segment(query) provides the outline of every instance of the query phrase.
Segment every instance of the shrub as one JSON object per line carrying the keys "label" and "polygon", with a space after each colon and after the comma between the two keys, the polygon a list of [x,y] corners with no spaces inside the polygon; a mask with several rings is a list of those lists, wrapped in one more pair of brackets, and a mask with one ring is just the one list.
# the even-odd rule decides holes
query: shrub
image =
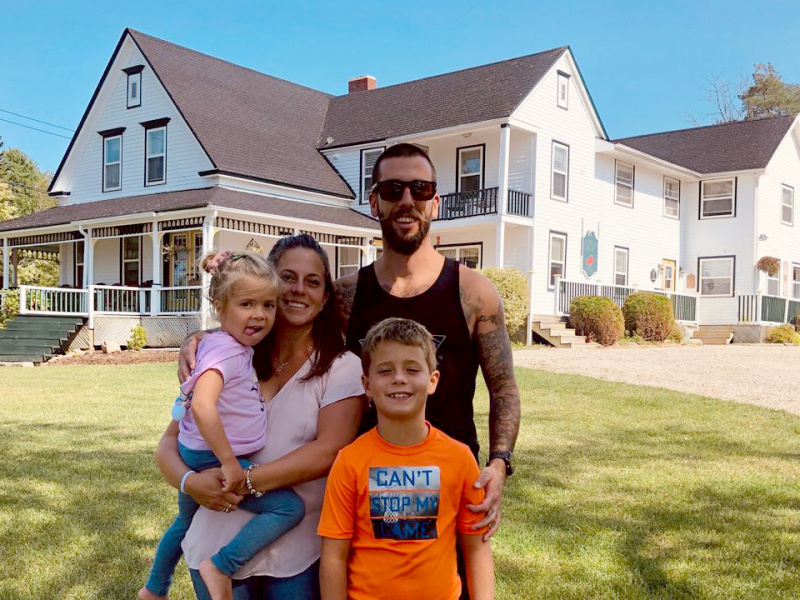
{"label": "shrub", "polygon": [[791,324],[784,324],[779,326],[768,329],[765,341],[768,343],[800,345],[800,333],[796,332],[794,328]]}
{"label": "shrub", "polygon": [[20,293],[18,289],[10,290],[3,296],[2,303],[0,306],[0,329],[5,328],[7,323],[19,312],[20,300]]}
{"label": "shrub", "polygon": [[514,336],[525,323],[528,312],[529,303],[527,279],[523,273],[513,268],[501,268],[489,267],[479,271],[493,283],[499,294],[503,303],[506,325],[510,338]]}
{"label": "shrub", "polygon": [[131,337],[127,343],[127,349],[138,351],[145,347],[147,341],[145,328],[140,324],[138,324],[131,329]]}
{"label": "shrub", "polygon": [[570,307],[570,321],[576,329],[579,335],[584,335],[590,340],[608,346],[612,345],[619,340],[624,331],[624,323],[622,313],[613,301],[605,297],[584,295],[573,298]]}
{"label": "shrub", "polygon": [[775,257],[767,256],[762,256],[757,262],[757,268],[761,271],[766,272],[769,276],[774,276],[779,273],[780,269],[780,259]]}
{"label": "shrub", "polygon": [[645,341],[664,341],[670,333],[675,322],[673,310],[669,298],[652,292],[637,292],[628,296],[623,305],[622,311],[624,315],[625,329],[633,335],[640,335]]}
{"label": "shrub", "polygon": [[684,339],[684,331],[682,326],[676,322],[673,325],[666,339],[669,341],[676,343],[681,343]]}

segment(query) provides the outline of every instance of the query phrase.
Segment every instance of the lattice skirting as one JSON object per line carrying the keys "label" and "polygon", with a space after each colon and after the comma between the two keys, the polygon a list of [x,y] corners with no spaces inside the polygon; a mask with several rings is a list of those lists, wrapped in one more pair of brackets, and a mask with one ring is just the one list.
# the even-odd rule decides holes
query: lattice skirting
{"label": "lattice skirting", "polygon": [[80,350],[85,350],[89,348],[91,338],[90,337],[90,331],[87,325],[83,325],[70,342],[64,349],[66,352]]}
{"label": "lattice skirting", "polygon": [[[173,317],[169,316],[160,317],[96,316],[94,320],[94,345],[99,346],[105,341],[113,342],[125,347],[130,338],[132,329],[139,324],[144,327],[147,339],[147,346],[159,348],[168,347],[179,347],[182,342],[187,335],[200,329],[200,316]],[[70,350],[79,348],[86,349],[89,345],[89,332],[88,327],[84,327],[70,346]]]}
{"label": "lattice skirting", "polygon": [[740,324],[735,325],[734,330],[733,343],[763,343],[765,339],[768,327],[766,326],[755,324],[740,323]]}

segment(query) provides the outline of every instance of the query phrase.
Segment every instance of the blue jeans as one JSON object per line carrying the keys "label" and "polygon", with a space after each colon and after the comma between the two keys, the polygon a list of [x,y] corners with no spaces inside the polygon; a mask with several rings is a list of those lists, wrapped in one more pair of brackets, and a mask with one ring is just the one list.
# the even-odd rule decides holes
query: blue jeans
{"label": "blue jeans", "polygon": [[[292,577],[282,578],[263,576],[251,577],[244,580],[233,580],[233,600],[319,600],[320,596],[319,585],[319,560],[306,570]],[[196,594],[197,600],[212,600],[198,571],[190,569],[190,573]]]}
{"label": "blue jeans", "polygon": [[[231,541],[222,548],[211,559],[215,566],[223,573],[230,577],[260,550],[273,542],[301,521],[305,514],[304,503],[292,489],[279,489],[267,493],[260,497],[248,496],[239,504],[239,508],[255,513],[256,517],[248,522]],[[182,554],[181,544],[199,507],[190,495],[178,492],[178,515],[159,543],[147,583],[145,587],[154,594],[165,595],[170,587],[175,568]],[[221,465],[213,452],[193,450],[179,444],[178,449],[183,460],[192,470],[199,471]],[[238,456],[239,462],[245,469],[253,463]]]}

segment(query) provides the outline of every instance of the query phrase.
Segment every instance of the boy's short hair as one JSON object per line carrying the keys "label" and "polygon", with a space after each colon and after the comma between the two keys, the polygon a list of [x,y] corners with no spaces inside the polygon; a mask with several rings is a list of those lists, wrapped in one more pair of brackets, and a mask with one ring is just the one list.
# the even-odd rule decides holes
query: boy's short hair
{"label": "boy's short hair", "polygon": [[430,371],[433,372],[436,368],[435,346],[433,336],[424,326],[417,322],[409,319],[393,317],[382,320],[371,328],[368,332],[361,351],[362,366],[364,374],[368,375],[373,353],[382,342],[391,341],[397,342],[408,346],[420,348],[423,352],[425,359]]}

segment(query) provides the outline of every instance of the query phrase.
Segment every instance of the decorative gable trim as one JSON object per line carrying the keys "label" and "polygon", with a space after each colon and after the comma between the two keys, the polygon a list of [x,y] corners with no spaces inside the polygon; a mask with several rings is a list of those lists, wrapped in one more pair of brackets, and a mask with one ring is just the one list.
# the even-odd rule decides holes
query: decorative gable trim
{"label": "decorative gable trim", "polygon": [[144,65],[136,65],[138,66],[134,66],[122,69],[122,71],[129,75],[130,75],[142,72],[144,68]]}
{"label": "decorative gable trim", "polygon": [[127,129],[124,127],[120,127],[116,128],[106,130],[100,131],[99,130],[98,134],[103,137],[111,137],[120,135]]}
{"label": "decorative gable trim", "polygon": [[171,119],[168,117],[163,118],[155,119],[149,121],[141,122],[140,125],[146,129],[149,129],[158,127],[162,127],[167,125]]}

